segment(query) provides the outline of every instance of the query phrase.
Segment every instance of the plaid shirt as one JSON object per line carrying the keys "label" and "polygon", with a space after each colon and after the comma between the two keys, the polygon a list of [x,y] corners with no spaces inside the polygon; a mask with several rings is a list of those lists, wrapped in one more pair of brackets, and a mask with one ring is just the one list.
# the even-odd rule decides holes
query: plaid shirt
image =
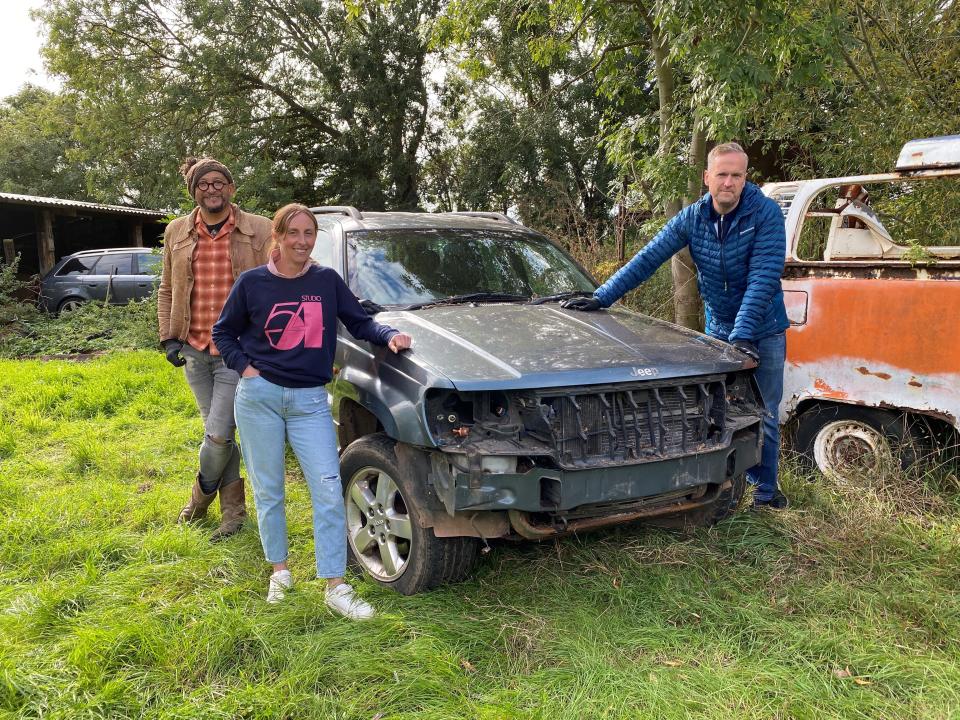
{"label": "plaid shirt", "polygon": [[230,238],[235,225],[235,218],[233,212],[215,236],[211,236],[198,211],[195,222],[199,240],[195,246],[192,263],[194,282],[190,303],[190,325],[187,340],[191,346],[201,351],[209,348],[210,355],[220,355],[211,337],[212,326],[217,320],[234,283],[234,279],[230,251]]}

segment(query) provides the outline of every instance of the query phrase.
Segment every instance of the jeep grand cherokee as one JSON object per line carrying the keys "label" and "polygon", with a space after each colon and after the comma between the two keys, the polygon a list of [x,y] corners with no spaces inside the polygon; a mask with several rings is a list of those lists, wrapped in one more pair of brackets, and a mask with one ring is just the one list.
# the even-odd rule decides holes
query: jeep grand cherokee
{"label": "jeep grand cherokee", "polygon": [[760,461],[761,412],[750,360],[727,344],[687,329],[620,308],[587,314],[562,310],[561,299],[593,292],[597,283],[573,260],[549,239],[497,213],[363,213],[352,207],[313,208],[321,227],[313,258],[337,270],[378,319],[414,336],[413,349],[398,356],[341,332],[330,391],[338,433],[351,559],[378,582],[408,595],[468,575],[481,545],[493,538],[540,539],[644,518],[700,525],[715,523],[734,511],[744,490],[744,471]]}

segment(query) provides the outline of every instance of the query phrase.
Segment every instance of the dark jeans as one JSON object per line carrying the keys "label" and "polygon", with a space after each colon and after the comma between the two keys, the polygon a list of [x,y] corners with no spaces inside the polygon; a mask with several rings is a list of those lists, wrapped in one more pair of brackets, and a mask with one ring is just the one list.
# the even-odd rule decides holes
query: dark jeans
{"label": "dark jeans", "polygon": [[186,363],[184,368],[187,381],[194,395],[204,423],[204,438],[199,451],[199,482],[204,493],[209,494],[221,486],[230,484],[240,479],[240,455],[235,439],[234,398],[239,377],[235,371],[225,366],[220,356],[213,356],[207,351],[199,351],[185,343],[182,350]]}
{"label": "dark jeans", "polygon": [[767,414],[763,421],[764,441],[760,464],[747,471],[747,480],[755,486],[754,499],[761,501],[768,501],[775,495],[778,485],[778,466],[780,443],[780,435],[778,412],[783,393],[784,371],[786,344],[785,332],[760,340],[756,343],[760,357],[760,364],[755,373]]}

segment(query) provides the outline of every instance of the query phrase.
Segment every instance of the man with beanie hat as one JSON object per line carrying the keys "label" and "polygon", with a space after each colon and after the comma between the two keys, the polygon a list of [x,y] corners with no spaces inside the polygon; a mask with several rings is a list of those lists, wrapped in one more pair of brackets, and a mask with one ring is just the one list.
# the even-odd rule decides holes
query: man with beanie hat
{"label": "man with beanie hat", "polygon": [[244,485],[239,473],[240,455],[235,440],[234,397],[239,375],[224,365],[210,334],[234,282],[241,272],[267,263],[272,225],[267,218],[244,212],[230,202],[236,190],[230,169],[214,158],[188,158],[180,168],[197,207],[188,215],[169,222],[164,235],[163,267],[158,294],[159,337],[168,361],[176,367],[185,366],[185,375],[204,420],[204,436],[199,455],[199,468],[191,492],[191,498],[179,515],[179,523],[202,519],[216,495],[220,497],[221,523],[210,539],[215,542],[240,530],[246,515]]}

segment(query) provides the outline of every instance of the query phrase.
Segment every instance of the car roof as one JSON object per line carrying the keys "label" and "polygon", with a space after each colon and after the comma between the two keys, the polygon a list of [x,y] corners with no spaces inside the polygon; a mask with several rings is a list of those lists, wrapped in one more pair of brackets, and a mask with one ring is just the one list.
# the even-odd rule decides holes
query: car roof
{"label": "car roof", "polygon": [[64,257],[64,259],[68,258],[103,254],[126,253],[150,253],[154,249],[145,247],[122,247],[118,248],[112,248],[90,249],[76,252]]}
{"label": "car roof", "polygon": [[335,219],[346,231],[392,229],[462,229],[493,230],[523,234],[540,234],[500,213],[488,212],[471,214],[451,212],[436,213],[430,212],[394,212],[360,211],[348,205],[310,208],[317,216]]}

